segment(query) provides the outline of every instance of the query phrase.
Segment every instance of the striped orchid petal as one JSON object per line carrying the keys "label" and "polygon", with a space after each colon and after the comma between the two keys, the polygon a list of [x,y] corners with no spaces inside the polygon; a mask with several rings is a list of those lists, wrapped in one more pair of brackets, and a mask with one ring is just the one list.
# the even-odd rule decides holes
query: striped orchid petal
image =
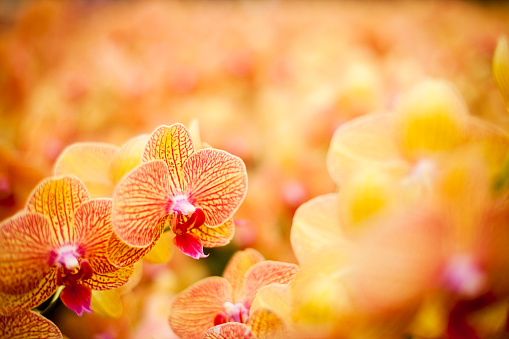
{"label": "striped orchid petal", "polygon": [[232,257],[228,263],[223,273],[223,277],[229,281],[232,287],[233,291],[233,301],[240,301],[242,295],[244,290],[244,278],[247,271],[254,265],[264,260],[264,257],[258,251],[249,248],[242,251],[237,251]]}
{"label": "striped orchid petal", "polygon": [[148,135],[141,135],[132,139],[131,139],[121,146],[117,153],[114,155],[109,168],[109,176],[113,184],[117,184],[126,174],[137,166],[141,164],[143,153],[148,140]]}
{"label": "striped orchid petal", "polygon": [[234,323],[230,322],[213,327],[206,331],[202,339],[257,339],[257,336],[253,332],[250,327],[244,324],[240,323]]}
{"label": "striped orchid petal", "polygon": [[26,207],[27,211],[37,212],[46,215],[49,219],[54,234],[59,244],[74,242],[75,238],[74,234],[73,223],[74,212],[78,206],[90,199],[90,196],[83,182],[75,177],[69,176],[63,176],[65,177],[47,179],[40,183],[34,190],[28,200]]}
{"label": "striped orchid petal", "polygon": [[131,246],[146,247],[153,241],[157,226],[160,219],[168,214],[168,206],[171,200],[171,193],[169,187],[170,179],[168,175],[168,167],[162,160],[157,160],[144,163],[132,171],[122,179],[117,188],[114,195],[112,215],[112,226],[119,238]]}
{"label": "striped orchid petal", "polygon": [[77,237],[76,241],[80,244],[80,248],[85,254],[95,273],[105,273],[114,271],[118,268],[109,262],[107,253],[109,241],[113,233],[111,226],[111,219],[112,199],[103,198],[105,199],[93,199],[79,206],[76,210],[74,217],[74,224]]}
{"label": "striped orchid petal", "polygon": [[205,225],[191,229],[190,232],[198,236],[202,243],[203,247],[211,248],[216,247],[224,246],[228,244],[233,237],[235,229],[233,221],[231,219],[222,225],[217,227],[209,227]]}
{"label": "striped orchid petal", "polygon": [[251,313],[249,320],[248,318],[247,324],[251,329],[258,339],[285,338],[285,326],[282,320],[274,313],[265,309],[258,309]]}
{"label": "striped orchid petal", "polygon": [[213,149],[202,149],[191,155],[185,163],[183,168],[183,172],[187,186],[186,190],[193,205],[198,206],[204,210],[206,215],[206,219],[205,223],[209,226],[218,226],[222,224],[233,215],[246,195],[247,189],[247,177],[245,165],[241,159],[224,151]]}
{"label": "striped orchid petal", "polygon": [[77,143],[70,146],[65,149],[55,163],[54,172],[56,176],[65,175],[73,175],[81,179],[86,186],[92,198],[101,197],[106,197],[111,196],[114,186],[109,175],[110,167],[112,161],[119,148],[116,146],[104,143],[98,143],[89,142],[85,143]]}
{"label": "striped orchid petal", "polygon": [[151,135],[144,151],[142,161],[147,162],[151,160],[162,160],[167,164],[169,172],[169,177],[171,182],[171,186],[174,196],[182,192],[184,185],[182,170],[183,165],[187,160],[195,151],[190,134],[183,124],[175,124],[170,126],[161,126],[154,131]]}
{"label": "striped orchid petal", "polygon": [[121,268],[113,272],[107,273],[95,273],[90,279],[84,280],[81,283],[85,286],[91,289],[100,291],[104,290],[108,290],[120,287],[127,283],[134,272],[134,267],[133,265]]}
{"label": "striped orchid petal", "polygon": [[61,339],[62,335],[58,327],[46,318],[31,311],[26,310],[21,312],[4,316],[0,316],[0,338],[23,339],[37,339],[41,338],[54,339]]}
{"label": "striped orchid petal", "polygon": [[219,277],[210,277],[200,281],[189,287],[178,295],[172,304],[172,308],[169,319],[170,325],[175,334],[183,338],[202,338],[205,331],[214,325],[214,319],[216,315],[224,309],[224,303],[232,300],[231,287],[229,283],[226,279]]}
{"label": "striped orchid petal", "polygon": [[298,270],[298,265],[283,262],[271,261],[263,261],[252,266],[245,274],[245,280],[244,303],[248,306],[250,306],[258,291],[262,287],[274,283],[287,284],[291,282]]}
{"label": "striped orchid petal", "polygon": [[156,226],[154,233],[154,237],[151,243],[145,247],[138,247],[130,246],[124,242],[114,233],[112,235],[109,241],[108,250],[108,259],[118,267],[122,267],[130,265],[140,260],[152,250],[156,246],[161,242],[157,241],[161,238],[163,231],[168,219],[171,219],[169,215],[165,217],[161,218]]}

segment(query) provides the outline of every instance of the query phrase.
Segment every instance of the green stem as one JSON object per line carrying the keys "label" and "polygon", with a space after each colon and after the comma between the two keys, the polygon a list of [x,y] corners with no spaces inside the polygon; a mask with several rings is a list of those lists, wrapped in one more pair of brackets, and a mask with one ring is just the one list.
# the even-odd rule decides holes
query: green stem
{"label": "green stem", "polygon": [[52,310],[56,303],[64,287],[65,286],[60,286],[57,290],[53,295],[53,297],[45,309],[41,310],[40,313],[41,315],[45,315],[47,313],[51,310]]}

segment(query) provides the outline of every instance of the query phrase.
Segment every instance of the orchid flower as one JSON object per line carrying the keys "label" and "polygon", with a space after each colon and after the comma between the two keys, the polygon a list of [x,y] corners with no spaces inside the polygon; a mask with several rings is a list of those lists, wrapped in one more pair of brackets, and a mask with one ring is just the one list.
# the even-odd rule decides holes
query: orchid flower
{"label": "orchid flower", "polygon": [[25,310],[20,312],[7,315],[0,315],[0,338],[23,339],[36,339],[40,338],[57,339],[61,339],[62,335],[58,327],[49,320],[42,316],[34,312]]}
{"label": "orchid flower", "polygon": [[272,337],[284,333],[284,322],[275,314],[261,307],[253,307],[253,301],[261,287],[275,283],[288,284],[292,280],[297,271],[297,265],[273,261],[265,261],[260,253],[252,249],[236,252],[225,269],[223,277],[209,277],[198,282],[189,287],[178,295],[173,302],[169,320],[172,330],[179,336],[186,338],[201,338],[208,329],[206,337],[214,338],[218,336],[222,338],[229,336],[230,331],[234,333],[243,333],[252,331],[255,337]]}
{"label": "orchid flower", "polygon": [[0,314],[7,314],[33,308],[43,302],[61,287],[60,297],[64,304],[79,315],[91,311],[92,290],[109,290],[124,285],[133,273],[133,266],[119,268],[112,263],[108,257],[108,245],[113,233],[110,217],[112,204],[111,199],[91,199],[85,185],[77,178],[70,176],[46,179],[35,188],[27,202],[26,209],[0,224],[0,274],[2,278],[0,286]]}
{"label": "orchid flower", "polygon": [[147,247],[155,241],[157,234],[161,233],[165,226],[169,226],[175,235],[174,243],[182,252],[196,259],[207,257],[203,252],[203,247],[212,247],[225,245],[232,238],[234,227],[230,219],[246,195],[247,185],[247,178],[245,166],[241,159],[224,151],[208,148],[196,151],[189,133],[183,125],[175,124],[171,126],[161,126],[152,133],[145,148],[142,159],[142,164],[126,175],[119,183],[114,195],[112,218],[112,225],[120,240],[134,247]]}
{"label": "orchid flower", "polygon": [[494,80],[502,96],[505,101],[508,108],[509,108],[509,45],[507,36],[503,36],[499,38],[494,54],[493,59],[492,71]]}

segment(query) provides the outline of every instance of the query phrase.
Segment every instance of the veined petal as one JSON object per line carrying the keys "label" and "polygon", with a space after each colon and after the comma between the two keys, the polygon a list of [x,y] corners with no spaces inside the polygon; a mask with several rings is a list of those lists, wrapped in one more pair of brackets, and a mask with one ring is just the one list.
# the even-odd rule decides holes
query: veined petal
{"label": "veined petal", "polygon": [[20,213],[5,221],[0,224],[0,292],[14,294],[21,294],[26,293],[36,288],[44,277],[51,274],[55,269],[51,267],[49,262],[52,250],[58,246],[52,233],[50,224],[48,218],[44,215],[32,212],[20,212]]}
{"label": "veined petal", "polygon": [[111,226],[111,219],[112,199],[102,198],[104,199],[93,199],[79,206],[76,210],[74,217],[74,221],[77,243],[83,251],[86,258],[96,273],[104,273],[113,271],[118,268],[108,260],[107,250],[110,238],[114,233]]}
{"label": "veined petal", "polygon": [[494,53],[492,66],[494,79],[497,86],[508,107],[509,107],[509,46],[508,41],[506,36],[503,36],[498,39],[498,42]]}
{"label": "veined petal", "polygon": [[233,301],[236,302],[240,301],[240,299],[243,293],[244,285],[244,278],[246,273],[251,267],[257,263],[261,262],[266,259],[256,250],[249,248],[248,249],[237,251],[232,257],[229,261],[223,273],[223,277],[229,281],[232,287],[233,292]]}
{"label": "veined petal", "polygon": [[232,302],[232,292],[230,284],[226,279],[219,277],[209,277],[198,282],[189,287],[178,295],[173,302],[169,320],[170,325],[174,333],[183,338],[201,338],[206,330],[214,326],[214,319],[217,313],[224,310],[224,302]]}
{"label": "veined petal", "polygon": [[65,305],[70,309],[74,311],[79,317],[85,312],[91,313],[92,311],[90,307],[92,294],[91,289],[83,285],[77,283],[77,284],[66,285],[59,297]]}
{"label": "veined petal", "polygon": [[257,336],[253,332],[250,327],[242,323],[231,322],[215,326],[206,331],[202,339],[257,339]]}
{"label": "veined petal", "polygon": [[222,224],[233,215],[245,197],[247,190],[247,175],[245,165],[241,159],[224,151],[213,149],[202,149],[191,155],[184,164],[183,172],[187,186],[186,190],[189,195],[189,200],[196,206],[200,207],[205,211],[206,217],[205,223],[209,226],[218,226]]}
{"label": "veined petal", "polygon": [[69,176],[65,176],[58,178],[52,178],[42,181],[34,190],[28,200],[26,207],[27,211],[31,211],[41,213],[47,216],[50,222],[58,244],[74,243],[75,239],[73,223],[74,212],[77,207],[90,199],[90,195],[82,181],[75,177]]}
{"label": "veined petal", "polygon": [[65,149],[57,160],[54,167],[54,172],[56,176],[65,175],[73,175],[82,180],[93,198],[100,197],[110,197],[114,187],[110,177],[109,169],[113,158],[119,149],[118,147],[110,144],[93,142],[79,143],[71,145]]}
{"label": "veined petal", "polygon": [[253,313],[260,309],[269,310],[277,314],[279,318],[290,322],[292,314],[292,298],[290,286],[289,284],[272,283],[259,289],[255,298],[251,306],[250,312]]}
{"label": "veined petal", "polygon": [[131,246],[122,241],[114,232],[109,241],[108,252],[108,256],[111,262],[120,267],[128,266],[140,260],[152,250],[158,243],[168,219],[170,219],[171,215],[160,219],[155,229],[153,241],[148,246],[144,247],[137,247]]}
{"label": "veined petal", "polygon": [[244,295],[245,305],[250,306],[258,291],[262,287],[274,283],[287,284],[291,282],[298,270],[298,266],[294,264],[275,261],[262,261],[252,266],[246,273],[244,287],[245,285]]}
{"label": "veined petal", "polygon": [[122,177],[137,166],[141,164],[143,152],[148,141],[149,137],[148,135],[141,135],[132,139],[131,139],[122,146],[114,156],[111,162],[109,170],[109,175],[113,184],[118,183],[122,178]]}
{"label": "veined petal", "polygon": [[295,212],[292,225],[290,237],[291,244],[295,255],[300,265],[316,254],[335,248],[339,247],[346,242],[342,228],[342,224],[340,220],[338,211],[339,203],[337,194],[333,193],[316,197],[301,205]]}
{"label": "veined petal", "polygon": [[28,309],[31,309],[39,305],[49,298],[57,289],[56,278],[56,270],[52,269],[48,274],[44,275],[35,288],[20,294],[13,294],[0,292],[0,314],[3,315],[17,312]]}
{"label": "veined petal", "polygon": [[171,193],[169,187],[168,167],[162,160],[156,160],[142,164],[127,175],[122,180],[118,185],[114,195],[112,215],[112,227],[121,240],[132,246],[146,247],[153,241],[157,226],[161,218],[168,214],[168,205],[171,199]]}
{"label": "veined petal", "polygon": [[260,308],[251,313],[249,318],[247,324],[251,329],[258,339],[285,338],[285,325],[281,319],[274,313],[268,310]]}
{"label": "veined petal", "polygon": [[183,124],[178,123],[170,126],[159,126],[151,135],[144,151],[142,161],[145,162],[152,160],[162,160],[168,165],[170,182],[172,183],[171,188],[174,195],[181,193],[184,187],[184,183],[182,175],[182,169],[183,165],[195,150],[190,134]]}
{"label": "veined petal", "polygon": [[333,135],[327,156],[327,168],[330,175],[336,184],[340,186],[345,181],[360,168],[372,168],[393,173],[398,173],[405,174],[408,170],[409,166],[402,158],[395,136],[394,115],[389,113],[374,113],[357,118],[345,123],[338,128]]}
{"label": "veined petal", "polygon": [[89,279],[81,281],[82,284],[94,290],[108,290],[112,289],[117,288],[127,283],[134,272],[134,266],[130,265],[132,266],[123,267],[115,271],[107,273],[96,273]]}
{"label": "veined petal", "polygon": [[23,339],[38,339],[43,337],[49,339],[61,339],[62,335],[57,326],[44,317],[31,311],[26,310],[21,312],[4,316],[0,316],[0,338]]}
{"label": "veined petal", "polygon": [[113,318],[119,318],[122,314],[123,308],[122,301],[120,297],[120,294],[117,289],[112,289],[114,290],[98,291],[92,290],[91,310],[96,314],[102,317]]}
{"label": "veined petal", "polygon": [[209,227],[205,225],[196,228],[192,228],[190,231],[194,234],[199,237],[204,247],[210,248],[224,246],[228,244],[233,237],[235,229],[235,227],[232,219],[230,219],[223,224],[217,227]]}
{"label": "veined petal", "polygon": [[181,234],[176,234],[173,240],[176,247],[183,253],[195,259],[206,258],[209,255],[205,255],[203,251],[203,245],[200,239],[197,235],[190,233],[186,232]]}

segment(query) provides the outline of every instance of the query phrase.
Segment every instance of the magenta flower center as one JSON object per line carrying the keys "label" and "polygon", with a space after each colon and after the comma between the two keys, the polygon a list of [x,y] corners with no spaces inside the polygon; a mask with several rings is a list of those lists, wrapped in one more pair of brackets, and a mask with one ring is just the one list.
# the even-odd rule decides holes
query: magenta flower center
{"label": "magenta flower center", "polygon": [[85,259],[84,259],[82,254],[76,245],[66,244],[55,250],[52,250],[50,257],[50,266],[57,266],[57,285],[63,285],[67,286],[75,284],[77,281],[90,279],[94,272],[89,262]]}
{"label": "magenta flower center", "polygon": [[485,286],[486,280],[485,273],[480,264],[472,257],[468,255],[455,255],[448,263],[444,272],[445,283],[448,288],[459,295],[470,297],[474,297],[480,294]]}
{"label": "magenta flower center", "polygon": [[230,322],[246,323],[249,317],[249,310],[245,307],[243,303],[236,303],[234,304],[230,302],[224,302],[224,311],[219,312],[214,319],[214,325],[217,325],[225,323]]}

